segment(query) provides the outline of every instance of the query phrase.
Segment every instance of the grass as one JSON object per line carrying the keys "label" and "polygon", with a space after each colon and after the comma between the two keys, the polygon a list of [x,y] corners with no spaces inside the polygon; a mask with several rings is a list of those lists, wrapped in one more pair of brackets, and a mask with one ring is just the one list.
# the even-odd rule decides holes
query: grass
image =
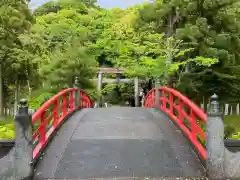
{"label": "grass", "polygon": [[[15,137],[14,129],[14,125],[13,120],[14,122],[14,117],[4,117],[6,118],[1,118],[4,120],[0,120],[0,140],[10,139],[14,139]],[[39,126],[39,125],[37,122],[33,127],[33,131],[37,129]],[[48,126],[52,124],[53,124],[53,119],[51,119],[48,124]]]}
{"label": "grass", "polygon": [[226,116],[224,117],[224,121],[225,125],[229,127],[229,128],[233,130],[229,130],[231,131],[235,131],[231,133],[230,132],[229,136],[226,136],[230,139],[240,139],[240,116],[234,115],[228,116],[230,115]]}
{"label": "grass", "polygon": [[228,125],[235,127],[236,131],[236,132],[240,132],[240,116],[235,115],[231,115],[231,117],[229,114],[228,116],[224,116],[224,122],[227,126]]}
{"label": "grass", "polygon": [[14,129],[14,125],[13,123],[14,117],[4,117],[4,119],[3,117],[1,121],[0,119],[0,140],[3,139],[14,139],[15,137]]}

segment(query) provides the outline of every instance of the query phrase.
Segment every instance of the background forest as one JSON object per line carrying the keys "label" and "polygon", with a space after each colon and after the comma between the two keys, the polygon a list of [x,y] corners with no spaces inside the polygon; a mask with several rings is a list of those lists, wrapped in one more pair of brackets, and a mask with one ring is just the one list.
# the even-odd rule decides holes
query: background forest
{"label": "background forest", "polygon": [[[75,77],[80,76],[80,86],[88,92],[94,101],[99,96],[96,92],[96,83],[93,79],[97,78],[98,66],[125,68],[124,76],[128,78],[139,77],[144,80],[159,80],[162,85],[167,85],[180,91],[199,105],[203,102],[205,110],[209,97],[214,93],[218,94],[222,103],[230,103],[237,104],[240,98],[240,0],[158,0],[131,7],[124,10],[118,8],[108,9],[99,8],[95,0],[63,0],[48,2],[32,12],[26,0],[6,0],[0,2],[0,100],[0,116],[5,118],[5,109],[10,108],[16,109],[19,98],[28,97],[31,108],[36,109],[48,98],[63,88],[72,87]],[[133,85],[112,84],[104,86],[103,93],[107,95],[107,99],[114,99],[118,101],[124,101],[133,96]],[[232,125],[240,131],[240,123],[236,125],[238,116],[229,118]],[[232,126],[229,134],[234,131]]]}

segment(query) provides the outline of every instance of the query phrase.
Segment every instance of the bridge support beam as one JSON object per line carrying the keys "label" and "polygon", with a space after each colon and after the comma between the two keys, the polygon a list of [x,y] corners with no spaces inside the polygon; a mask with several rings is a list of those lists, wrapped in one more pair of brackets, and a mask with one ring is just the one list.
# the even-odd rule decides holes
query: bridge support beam
{"label": "bridge support beam", "polygon": [[17,114],[14,122],[15,128],[15,145],[7,155],[1,159],[0,160],[0,175],[1,179],[10,179],[23,180],[31,179],[33,171],[32,164],[32,156],[33,152],[32,141],[32,124],[31,117],[28,113],[28,111],[27,100],[21,100],[19,110]]}
{"label": "bridge support beam", "polygon": [[215,93],[211,98],[210,109],[208,113],[207,130],[207,162],[206,167],[207,171],[207,175],[209,179],[216,179],[220,180],[231,179],[240,179],[240,152],[233,153],[228,150],[225,146],[224,141],[224,125],[223,116],[221,112],[220,111],[220,106],[218,101],[218,97]]}

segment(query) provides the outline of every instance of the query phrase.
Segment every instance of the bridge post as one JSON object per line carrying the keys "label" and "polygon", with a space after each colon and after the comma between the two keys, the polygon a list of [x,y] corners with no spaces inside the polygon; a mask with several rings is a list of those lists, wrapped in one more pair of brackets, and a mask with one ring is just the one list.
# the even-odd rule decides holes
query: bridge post
{"label": "bridge post", "polygon": [[[75,107],[79,107],[80,105],[80,93],[78,89],[76,92],[75,90],[74,97],[75,101],[72,103],[75,103]],[[79,88],[80,84],[79,86],[79,77],[75,77],[74,86],[74,88]]]}
{"label": "bridge post", "polygon": [[160,81],[159,78],[156,78],[155,81],[155,86],[156,90],[155,99],[156,100],[155,104],[155,108],[159,109],[160,107],[160,93],[159,89],[160,85]]}
{"label": "bridge post", "polygon": [[224,134],[224,125],[222,113],[220,112],[220,108],[218,100],[218,97],[215,93],[211,98],[210,103],[210,107],[208,112],[207,129],[207,147],[206,145],[207,153],[207,160],[206,164],[207,174],[208,178],[213,179],[224,179],[226,178],[225,169],[225,155]]}
{"label": "bridge post", "polygon": [[19,110],[18,111],[14,122],[15,128],[15,144],[13,148],[11,150],[4,158],[0,159],[0,175],[1,179],[7,179],[26,180],[31,179],[33,171],[32,164],[32,155],[33,151],[32,142],[32,126],[31,117],[28,112],[28,109],[27,100],[23,99],[20,102]]}

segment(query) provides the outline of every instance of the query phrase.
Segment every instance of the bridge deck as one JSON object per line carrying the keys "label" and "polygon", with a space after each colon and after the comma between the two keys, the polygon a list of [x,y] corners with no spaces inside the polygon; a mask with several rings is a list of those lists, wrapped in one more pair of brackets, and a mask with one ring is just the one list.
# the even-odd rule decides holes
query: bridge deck
{"label": "bridge deck", "polygon": [[171,177],[180,177],[184,178],[191,177],[203,177],[205,171],[197,157],[191,148],[187,140],[183,137],[181,133],[165,115],[152,109],[134,108],[124,108],[112,107],[114,108],[96,109],[84,109],[73,114],[61,128],[56,136],[49,145],[43,159],[39,162],[35,172],[35,180],[40,179],[48,179],[52,178],[59,179],[77,179],[100,178],[106,179],[111,178],[128,179],[134,177],[139,178],[148,177],[152,178]]}

